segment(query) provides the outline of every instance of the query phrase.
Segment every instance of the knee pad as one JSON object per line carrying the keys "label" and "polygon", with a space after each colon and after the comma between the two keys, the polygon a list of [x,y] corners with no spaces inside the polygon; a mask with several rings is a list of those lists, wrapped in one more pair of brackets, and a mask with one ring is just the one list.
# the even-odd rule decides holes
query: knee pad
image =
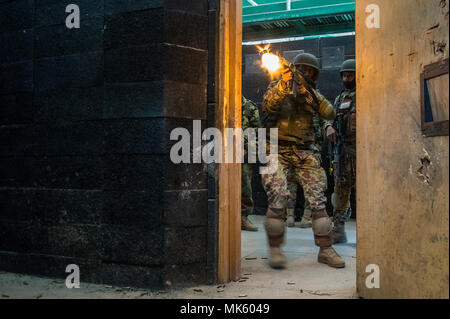
{"label": "knee pad", "polygon": [[347,199],[347,197],[345,197],[334,192],[331,197],[331,201],[332,205],[335,210],[344,210],[348,207],[349,203]]}
{"label": "knee pad", "polygon": [[280,237],[284,235],[285,229],[285,223],[283,220],[274,218],[266,218],[265,223],[265,228],[269,237]]}
{"label": "knee pad", "polygon": [[332,231],[333,226],[332,223],[331,219],[328,217],[321,217],[312,221],[312,226],[314,234],[315,235],[321,236],[325,236],[329,235]]}

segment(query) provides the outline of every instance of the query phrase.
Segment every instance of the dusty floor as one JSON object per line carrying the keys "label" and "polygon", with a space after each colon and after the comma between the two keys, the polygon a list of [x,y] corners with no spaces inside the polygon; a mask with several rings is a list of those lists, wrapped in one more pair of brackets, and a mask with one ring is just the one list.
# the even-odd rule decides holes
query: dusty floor
{"label": "dusty floor", "polygon": [[314,245],[312,229],[288,228],[287,239],[284,250],[288,259],[288,267],[283,270],[273,270],[268,266],[266,240],[262,224],[263,216],[252,216],[250,217],[259,228],[258,232],[242,232],[242,279],[238,282],[234,282],[221,286],[209,286],[205,285],[176,290],[152,292],[146,290],[127,287],[114,287],[94,284],[82,283],[79,289],[67,289],[64,280],[24,275],[4,272],[0,272],[0,298],[242,298],[281,298],[285,299],[322,298],[356,298],[356,234],[354,221],[349,222],[347,228],[348,243],[335,245],[335,249],[345,260],[347,266],[343,269],[335,269],[316,262],[318,249]]}

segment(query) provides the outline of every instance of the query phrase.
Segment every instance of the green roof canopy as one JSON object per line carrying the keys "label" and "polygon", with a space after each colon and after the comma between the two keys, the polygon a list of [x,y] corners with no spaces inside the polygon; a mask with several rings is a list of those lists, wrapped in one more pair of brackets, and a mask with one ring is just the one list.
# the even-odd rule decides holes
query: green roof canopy
{"label": "green roof canopy", "polygon": [[273,38],[314,35],[321,34],[354,31],[355,20],[354,19],[355,1],[349,0],[243,0],[243,36],[244,40],[259,40]]}

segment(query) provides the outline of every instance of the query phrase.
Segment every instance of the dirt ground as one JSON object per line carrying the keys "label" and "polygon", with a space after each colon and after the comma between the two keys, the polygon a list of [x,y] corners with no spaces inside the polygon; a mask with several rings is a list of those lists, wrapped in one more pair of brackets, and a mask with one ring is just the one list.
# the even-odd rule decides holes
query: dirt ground
{"label": "dirt ground", "polygon": [[81,282],[80,288],[69,289],[64,285],[66,280],[4,272],[0,272],[0,298],[10,298],[91,299],[144,299],[148,298],[169,299],[175,298],[184,299],[236,298],[243,299],[258,299],[262,298],[275,299],[341,299],[358,298],[356,291],[356,240],[355,222],[350,222],[347,227],[348,244],[335,245],[336,251],[341,254],[346,263],[346,267],[342,269],[336,269],[317,263],[317,256],[318,248],[314,246],[312,229],[288,228],[287,241],[284,247],[288,262],[287,268],[283,270],[275,270],[268,267],[266,240],[262,225],[262,216],[252,216],[251,218],[259,228],[259,232],[242,232],[242,273],[240,281],[221,285],[202,285],[180,289],[172,289],[165,291],[153,291],[128,287],[120,287],[87,283]]}

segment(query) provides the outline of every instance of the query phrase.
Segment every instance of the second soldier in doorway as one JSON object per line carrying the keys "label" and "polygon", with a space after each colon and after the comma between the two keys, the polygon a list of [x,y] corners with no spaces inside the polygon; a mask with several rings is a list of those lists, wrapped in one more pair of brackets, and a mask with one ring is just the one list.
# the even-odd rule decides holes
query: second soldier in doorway
{"label": "second soldier in doorway", "polygon": [[333,215],[333,219],[334,225],[333,230],[335,243],[343,243],[347,242],[347,237],[345,231],[345,222],[349,220],[351,213],[350,198],[352,187],[355,187],[356,169],[356,77],[355,79],[356,70],[355,59],[347,60],[342,64],[340,72],[344,87],[344,90],[336,98],[333,106],[337,114],[335,121],[326,121],[324,125],[327,137],[330,140],[334,143],[334,151],[330,156],[334,157],[334,166],[333,171],[335,188],[332,195]]}
{"label": "second soldier in doorway", "polygon": [[[252,194],[252,186],[251,184],[253,172],[253,164],[249,163],[246,160],[242,165],[241,201],[241,230],[256,231],[259,229],[252,224],[248,217],[249,215],[253,213],[254,205]],[[258,108],[252,101],[242,96],[242,130],[244,131],[248,128],[254,128],[256,130],[261,127],[261,122]],[[247,159],[248,151],[248,136],[244,134],[244,159]],[[256,145],[252,145],[254,150],[256,150]]]}
{"label": "second soldier in doorway", "polygon": [[[307,83],[302,83],[297,92],[293,92],[294,80],[300,79],[288,68],[281,69],[282,79],[268,89],[263,99],[263,109],[266,119],[265,124],[266,128],[278,128],[278,154],[272,154],[268,156],[269,164],[278,161],[277,169],[273,174],[262,174],[263,185],[268,198],[268,207],[265,222],[265,227],[269,244],[269,264],[274,268],[284,268],[287,260],[280,246],[284,243],[286,212],[289,193],[287,186],[287,175],[290,169],[294,171],[298,182],[303,188],[306,200],[310,205],[312,213],[312,226],[316,245],[320,247],[317,261],[338,268],[345,267],[345,262],[333,248],[332,223],[326,211],[326,198],[324,192],[327,183],[325,172],[321,166],[318,152],[313,149],[314,139],[313,117],[318,116],[325,120],[333,120],[336,114],[330,102],[314,88],[319,74],[319,60],[311,54],[302,53],[295,58],[294,64],[297,70],[301,71]],[[310,92],[313,92],[316,99],[311,99],[312,95],[308,94],[308,85]]]}

